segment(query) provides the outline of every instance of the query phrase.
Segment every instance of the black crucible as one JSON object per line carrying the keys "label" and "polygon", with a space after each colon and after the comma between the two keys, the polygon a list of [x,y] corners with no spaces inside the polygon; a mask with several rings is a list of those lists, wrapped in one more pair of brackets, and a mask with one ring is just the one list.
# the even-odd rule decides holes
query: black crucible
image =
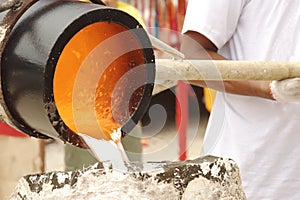
{"label": "black crucible", "polygon": [[[0,97],[2,97],[1,106],[5,111],[2,115],[2,121],[31,136],[42,138],[59,138],[76,146],[83,147],[85,146],[77,134],[79,127],[90,127],[89,121],[100,128],[98,133],[92,133],[92,137],[101,138],[109,137],[106,130],[109,123],[122,127],[122,131],[125,135],[135,126],[146,110],[149,104],[152,92],[155,75],[155,60],[151,43],[146,32],[136,20],[126,13],[119,10],[96,4],[76,1],[46,0],[39,0],[25,10],[12,29],[1,53],[1,88]],[[10,10],[0,13],[0,20],[4,20]]]}

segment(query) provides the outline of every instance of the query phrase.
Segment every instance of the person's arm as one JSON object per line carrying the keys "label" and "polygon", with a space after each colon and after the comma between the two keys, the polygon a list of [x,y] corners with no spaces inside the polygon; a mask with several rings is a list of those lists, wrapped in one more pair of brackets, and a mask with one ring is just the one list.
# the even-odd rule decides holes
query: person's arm
{"label": "person's arm", "polygon": [[[203,87],[208,87],[219,91],[242,95],[262,97],[262,98],[273,99],[272,95],[270,91],[270,81],[209,81],[189,80],[191,84]],[[222,56],[217,53],[218,49],[210,40],[203,35],[197,32],[191,31],[187,31],[184,35],[182,42],[181,50],[185,55],[187,59],[205,59],[222,60],[226,60],[226,58]]]}

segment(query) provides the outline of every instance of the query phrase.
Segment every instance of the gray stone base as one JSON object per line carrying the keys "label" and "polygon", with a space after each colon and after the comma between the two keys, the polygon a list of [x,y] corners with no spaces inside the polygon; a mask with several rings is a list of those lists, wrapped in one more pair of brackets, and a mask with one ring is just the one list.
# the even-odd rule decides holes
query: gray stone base
{"label": "gray stone base", "polygon": [[141,164],[137,163],[126,163],[127,168],[126,172],[113,169],[111,163],[107,162],[99,163],[86,169],[67,172],[55,172],[43,174],[28,175],[20,179],[15,191],[11,196],[11,199],[32,199],[36,200],[41,199],[89,199],[103,199],[107,200],[114,199],[130,200],[151,199],[155,199],[172,200],[177,199],[188,200],[201,199],[205,200],[216,199],[237,199],[241,200],[246,199],[245,194],[242,188],[239,169],[235,162],[230,159],[207,156],[198,159],[182,162],[149,162]]}

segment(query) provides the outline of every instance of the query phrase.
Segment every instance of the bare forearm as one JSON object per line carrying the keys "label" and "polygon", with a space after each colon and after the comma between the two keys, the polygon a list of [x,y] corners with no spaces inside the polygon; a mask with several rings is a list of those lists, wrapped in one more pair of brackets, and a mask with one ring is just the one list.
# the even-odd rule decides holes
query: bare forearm
{"label": "bare forearm", "polygon": [[[270,93],[270,89],[269,87],[270,81],[203,81],[191,80],[190,83],[198,86],[211,88],[220,91],[235,94],[251,96],[255,96],[265,98],[272,99],[272,97]],[[226,58],[214,52],[209,51],[211,52],[207,52],[213,60],[225,60]]]}
{"label": "bare forearm", "polygon": [[206,81],[190,80],[192,81],[188,81],[193,85],[197,85],[197,86],[210,88],[219,91],[224,92],[241,95],[251,96],[255,96],[269,99],[273,99],[270,93],[269,82],[267,81],[215,81]]}
{"label": "bare forearm", "polygon": [[[206,87],[219,91],[235,94],[251,96],[255,96],[265,98],[272,99],[269,86],[270,81],[209,81],[189,80],[190,83],[197,86]],[[185,54],[188,59],[199,59],[226,60],[226,58],[217,53],[217,48],[208,42],[206,38],[194,32],[190,32],[187,37],[183,38],[183,45],[181,51]]]}

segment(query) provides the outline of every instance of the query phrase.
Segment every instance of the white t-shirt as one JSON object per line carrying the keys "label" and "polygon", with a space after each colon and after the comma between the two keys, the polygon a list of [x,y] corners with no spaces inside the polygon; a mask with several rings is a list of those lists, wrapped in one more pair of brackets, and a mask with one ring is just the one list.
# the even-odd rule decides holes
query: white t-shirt
{"label": "white t-shirt", "polygon": [[[240,167],[243,185],[248,199],[259,200],[268,199],[273,200],[280,199],[300,199],[300,103],[283,104],[261,98],[229,94],[218,92],[210,118],[205,137],[203,147],[204,154],[228,157],[234,159]],[[218,52],[229,59],[238,60],[256,60],[279,61],[300,60],[300,1],[294,0],[189,0],[183,31],[190,30],[200,32],[208,38],[220,49]]]}

